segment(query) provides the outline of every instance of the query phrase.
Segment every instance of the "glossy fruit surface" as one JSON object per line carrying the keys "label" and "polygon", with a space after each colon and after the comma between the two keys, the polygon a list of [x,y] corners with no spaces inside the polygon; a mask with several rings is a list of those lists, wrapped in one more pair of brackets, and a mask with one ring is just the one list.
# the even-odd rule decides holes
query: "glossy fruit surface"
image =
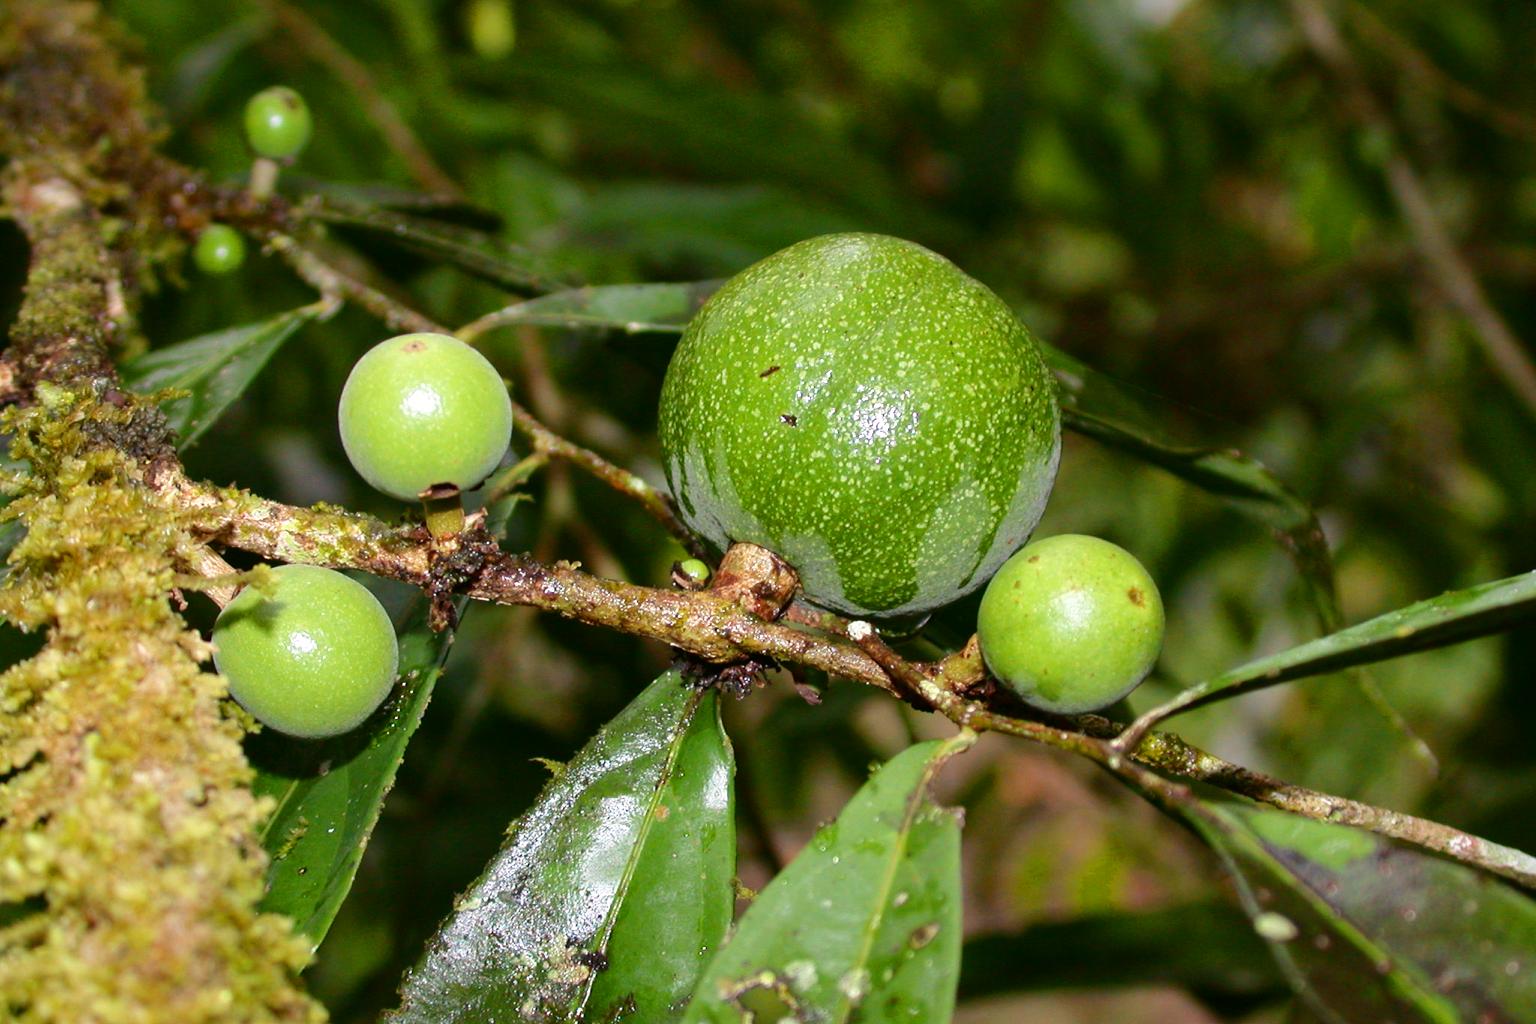
{"label": "glossy fruit surface", "polygon": [[249,100],[245,109],[244,121],[248,144],[257,155],[276,160],[289,159],[298,155],[306,146],[312,133],[312,119],[307,103],[298,92],[285,86],[273,86],[258,93]]}
{"label": "glossy fruit surface", "polygon": [[979,586],[1034,529],[1054,481],[1061,439],[1054,383],[1033,337],[996,295],[939,255],[910,242],[882,235],[840,234],[809,239],[769,257],[732,278],[693,318],[673,357],[662,390],[659,430],[668,481],[689,527],[722,551],[732,541],[749,541],[776,551],[798,569],[807,598],[849,614],[890,616],[920,613],[950,602]]}
{"label": "glossy fruit surface", "polygon": [[337,735],[358,726],[385,700],[394,683],[399,652],[391,620],[379,602],[363,585],[336,571],[307,565],[288,565],[274,569],[275,584],[268,595],[248,586],[221,613],[213,630],[216,669],[227,679],[231,696],[265,725],[291,735],[313,739]]}
{"label": "glossy fruit surface", "polygon": [[1063,534],[1030,543],[1010,558],[988,584],[980,605],[977,631],[983,655],[992,674],[1032,706],[1060,714],[1077,714],[1105,707],[1124,697],[1148,675],[1160,652],[1164,631],[1164,610],[1156,584],[1136,557],[1112,543],[1090,536]]}
{"label": "glossy fruit surface", "polygon": [[342,442],[353,467],[376,489],[409,502],[436,485],[450,485],[466,491],[483,481],[496,467],[508,448],[512,426],[511,402],[505,384],[493,366],[478,351],[449,335],[425,333],[397,336],[370,349],[354,366],[342,390],[338,418]]}
{"label": "glossy fruit surface", "polygon": [[209,225],[198,237],[193,249],[193,259],[200,270],[211,275],[220,275],[232,272],[243,264],[246,249],[244,239],[240,232],[227,225],[215,223]]}

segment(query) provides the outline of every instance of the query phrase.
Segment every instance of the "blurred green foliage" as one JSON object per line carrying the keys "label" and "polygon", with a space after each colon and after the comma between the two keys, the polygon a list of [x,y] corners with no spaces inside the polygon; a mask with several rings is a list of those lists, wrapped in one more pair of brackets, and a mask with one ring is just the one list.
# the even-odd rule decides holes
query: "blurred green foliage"
{"label": "blurred green foliage", "polygon": [[[251,93],[278,82],[301,90],[315,113],[315,140],[283,184],[297,195],[324,181],[429,192],[446,177],[538,266],[583,283],[714,279],[809,234],[855,228],[905,235],[940,250],[1013,303],[1039,335],[1147,395],[1147,414],[1167,435],[1258,455],[1318,509],[1335,552],[1347,620],[1536,565],[1536,421],[1489,369],[1472,334],[1418,255],[1382,173],[1396,147],[1417,167],[1450,234],[1517,333],[1536,336],[1536,78],[1524,56],[1536,48],[1536,17],[1524,3],[1347,0],[1332,7],[1393,131],[1357,128],[1279,0],[771,0],[383,0],[200,4],[185,0],[113,0],[107,7],[139,40],[174,156],[227,181],[247,173],[240,112]],[[309,978],[340,1021],[364,1020],[391,1003],[398,974],[545,781],[537,758],[565,759],[667,662],[659,647],[515,610],[473,608],[345,905]],[[1429,815],[1520,848],[1536,848],[1536,752],[1523,725],[1536,718],[1536,629],[1373,667],[1372,680],[1441,759],[1435,776],[1396,727],[1335,678],[1302,682],[1192,713],[1178,730],[1223,756],[1308,785]],[[973,935],[1120,911],[1144,912],[1217,894],[1213,861],[1171,825],[1085,767],[991,737],[956,765],[948,796],[966,806],[967,929]],[[1074,436],[1041,533],[1094,532],[1132,549],[1155,573],[1168,606],[1169,638],[1157,679],[1132,699],[1137,710],[1239,662],[1307,639],[1316,629],[1291,560],[1259,527],[1159,470]],[[857,789],[871,763],[940,728],[875,693],[834,686],[815,709],[779,685],[723,709],[738,751],[745,884],[759,886]],[[387,332],[351,308],[303,329],[187,456],[190,472],[292,502],[328,501],[395,515],[348,470],[334,427],[335,400],[352,361]],[[655,479],[654,406],[672,337],[519,328],[490,335],[482,346],[547,423]],[[679,552],[635,509],[597,484],[555,468],[511,523],[508,546],[658,584]],[[275,259],[254,252],[235,276],[164,281],[143,322],[154,346],[269,319],[314,299]],[[353,225],[332,229],[368,274],[455,327],[512,301],[507,293]],[[1274,1019],[1262,987],[1128,1010],[1122,1020]],[[0,232],[0,295],[14,304],[25,258],[10,226]],[[379,111],[382,100],[420,142],[404,150]],[[971,605],[941,619],[934,634],[969,632]],[[1101,1019],[1067,999],[1038,1019]],[[996,1020],[985,1004],[960,1010],[962,1021]]]}

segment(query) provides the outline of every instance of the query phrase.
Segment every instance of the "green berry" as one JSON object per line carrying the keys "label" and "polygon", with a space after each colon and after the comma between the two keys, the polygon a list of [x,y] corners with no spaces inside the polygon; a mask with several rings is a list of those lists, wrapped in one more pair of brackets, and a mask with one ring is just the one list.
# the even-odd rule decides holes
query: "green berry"
{"label": "green berry", "polygon": [[359,725],[384,701],[394,684],[399,650],[390,618],[376,598],[362,585],[339,572],[308,565],[286,565],[274,570],[275,581],[267,594],[248,586],[221,613],[213,630],[216,669],[227,679],[231,696],[261,722],[281,732],[307,739],[339,735]]}
{"label": "green berry", "polygon": [[307,103],[298,92],[285,86],[275,86],[257,93],[248,101],[245,111],[245,130],[250,147],[259,156],[275,160],[287,160],[296,156],[306,147],[312,132],[312,119]]}
{"label": "green berry", "polygon": [[237,270],[243,263],[245,256],[245,242],[240,232],[230,226],[213,222],[198,237],[193,250],[194,261],[200,270],[211,275],[223,275]]}
{"label": "green berry", "polygon": [[706,583],[710,579],[711,573],[710,567],[702,560],[695,558],[690,558],[677,563],[676,570],[682,577],[691,583],[699,585]]}
{"label": "green berry", "polygon": [[509,446],[512,423],[511,401],[505,384],[490,362],[475,349],[448,335],[420,333],[398,336],[376,345],[355,364],[342,391],[338,417],[342,443],[354,467],[374,488],[402,500],[413,501],[432,488],[445,485],[468,491],[493,472]]}
{"label": "green berry", "polygon": [[1061,443],[1055,386],[1035,339],[996,295],[943,258],[913,243],[873,234],[837,234],[801,241],[738,274],[705,304],[686,330],[665,376],[658,420],[666,474],[686,524],[720,550],[740,540],[771,548],[799,570],[805,595],[822,606],[857,615],[906,616],[947,604],[976,588],[1025,540],[1038,520],[1054,480]]}
{"label": "green berry", "polygon": [[1033,707],[1060,714],[1077,714],[1105,707],[1124,697],[1147,676],[1159,655],[1164,633],[1164,610],[1156,584],[1138,560],[1119,546],[1095,537],[1066,534],[1032,542],[1010,558],[989,583],[980,604],[977,631],[983,655],[991,673]]}

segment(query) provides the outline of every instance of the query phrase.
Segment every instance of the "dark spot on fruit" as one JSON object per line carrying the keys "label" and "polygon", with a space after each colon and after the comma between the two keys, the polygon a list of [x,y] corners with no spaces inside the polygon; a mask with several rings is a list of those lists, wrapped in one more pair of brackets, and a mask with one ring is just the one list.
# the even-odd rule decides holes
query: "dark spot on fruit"
{"label": "dark spot on fruit", "polygon": [[401,347],[401,351],[413,353],[423,351],[428,347],[423,340],[417,339],[406,343]]}
{"label": "dark spot on fruit", "polygon": [[1145,602],[1145,597],[1140,588],[1132,587],[1127,591],[1127,595],[1131,603],[1139,607],[1144,606]]}
{"label": "dark spot on fruit", "polygon": [[1040,556],[1036,555],[1033,555],[1027,558],[1027,562],[1032,564],[1038,562]]}
{"label": "dark spot on fruit", "polygon": [[759,374],[760,378],[766,378],[777,372],[781,369],[780,365],[776,364],[766,369]]}
{"label": "dark spot on fruit", "polygon": [[785,413],[780,415],[780,421],[791,427],[797,427],[797,417],[794,415]]}
{"label": "dark spot on fruit", "polygon": [[606,970],[609,964],[608,957],[601,951],[586,951],[577,954],[574,958],[577,962],[595,971],[601,971]]}

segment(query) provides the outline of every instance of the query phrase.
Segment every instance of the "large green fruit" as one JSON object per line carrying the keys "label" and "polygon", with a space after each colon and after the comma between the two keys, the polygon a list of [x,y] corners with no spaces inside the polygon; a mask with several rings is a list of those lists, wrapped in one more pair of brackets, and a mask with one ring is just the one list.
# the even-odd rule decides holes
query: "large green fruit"
{"label": "large green fruit", "polygon": [[659,428],[667,477],[687,525],[717,547],[744,540],[770,548],[796,566],[809,599],[847,614],[892,616],[920,613],[951,602],[983,583],[1034,529],[1052,486],[1059,455],[1059,413],[1053,380],[1030,333],[996,295],[943,258],[914,243],[874,234],[836,234],[800,242],[750,267],[729,281],[692,320],[668,367],[661,399]]}

